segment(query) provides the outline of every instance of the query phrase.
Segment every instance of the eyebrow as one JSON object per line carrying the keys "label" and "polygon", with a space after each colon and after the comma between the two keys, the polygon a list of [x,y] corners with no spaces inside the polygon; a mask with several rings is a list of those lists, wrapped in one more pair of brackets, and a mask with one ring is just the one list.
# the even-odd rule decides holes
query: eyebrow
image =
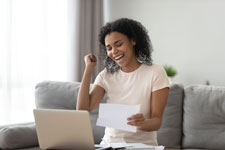
{"label": "eyebrow", "polygon": [[[122,40],[118,40],[113,43],[115,44],[121,41]],[[111,45],[106,45],[106,47],[109,47]]]}

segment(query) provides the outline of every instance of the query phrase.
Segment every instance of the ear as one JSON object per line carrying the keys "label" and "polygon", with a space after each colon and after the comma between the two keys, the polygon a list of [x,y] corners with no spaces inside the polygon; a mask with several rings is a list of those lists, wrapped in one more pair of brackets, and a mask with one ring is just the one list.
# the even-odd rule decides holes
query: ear
{"label": "ear", "polygon": [[136,41],[133,39],[131,39],[131,43],[134,47],[136,45]]}

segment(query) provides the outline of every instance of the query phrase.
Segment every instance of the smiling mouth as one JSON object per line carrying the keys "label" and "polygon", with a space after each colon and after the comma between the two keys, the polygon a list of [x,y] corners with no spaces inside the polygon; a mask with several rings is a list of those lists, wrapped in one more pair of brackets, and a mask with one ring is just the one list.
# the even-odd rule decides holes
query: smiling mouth
{"label": "smiling mouth", "polygon": [[124,56],[124,54],[120,55],[114,58],[117,62],[118,61],[121,60]]}

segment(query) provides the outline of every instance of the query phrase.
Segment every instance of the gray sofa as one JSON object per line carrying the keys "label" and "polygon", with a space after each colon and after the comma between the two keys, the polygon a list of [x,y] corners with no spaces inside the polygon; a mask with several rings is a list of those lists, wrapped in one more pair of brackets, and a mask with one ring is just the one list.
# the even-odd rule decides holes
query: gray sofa
{"label": "gray sofa", "polygon": [[[166,108],[164,112],[163,122],[159,131],[157,132],[159,144],[167,147],[165,148],[182,149],[216,149],[225,150],[225,87],[219,87],[200,85],[192,85],[184,88],[181,84],[172,83]],[[77,95],[80,84],[81,83],[45,81],[38,84],[35,89],[35,102],[37,108],[66,109],[75,109]],[[0,149],[14,149],[35,150],[39,150],[36,131],[34,122],[21,124],[0,126]],[[99,143],[104,133],[104,128],[95,125],[98,114],[98,107],[90,115],[95,143]],[[106,98],[104,98],[104,103]]]}

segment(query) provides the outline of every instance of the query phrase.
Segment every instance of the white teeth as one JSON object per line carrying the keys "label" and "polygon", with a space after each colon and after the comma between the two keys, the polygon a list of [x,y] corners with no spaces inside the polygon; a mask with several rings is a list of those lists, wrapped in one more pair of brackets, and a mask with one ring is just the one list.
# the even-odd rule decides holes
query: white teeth
{"label": "white teeth", "polygon": [[122,55],[115,57],[116,60],[118,60],[122,58],[124,56]]}

